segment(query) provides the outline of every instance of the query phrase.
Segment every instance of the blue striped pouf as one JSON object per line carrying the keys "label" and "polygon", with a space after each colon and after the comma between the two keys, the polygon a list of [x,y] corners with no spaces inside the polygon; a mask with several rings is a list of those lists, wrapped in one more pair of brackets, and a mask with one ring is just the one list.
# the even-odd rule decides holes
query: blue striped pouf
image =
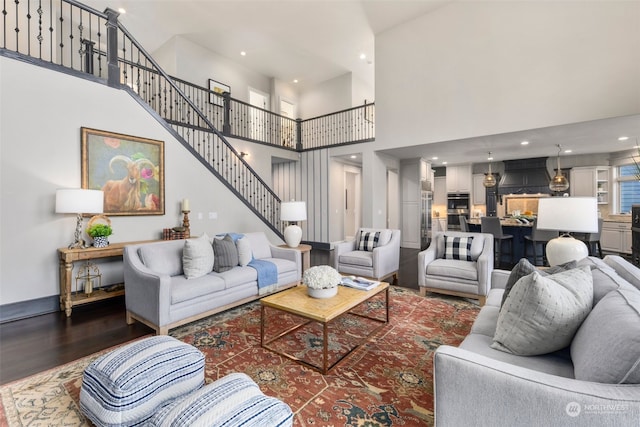
{"label": "blue striped pouf", "polygon": [[80,395],[80,409],[97,426],[135,426],[143,423],[151,417],[158,408],[199,388],[204,384],[204,355],[194,347],[168,336],[155,336],[132,343],[117,349],[98,358],[85,369]]}
{"label": "blue striped pouf", "polygon": [[256,383],[248,375],[241,373],[232,373],[196,391],[181,399],[177,399],[157,412],[150,421],[150,425],[161,427],[187,426],[192,427],[233,427],[237,426],[250,427],[287,427],[293,425],[293,414],[289,406],[276,398],[267,396],[263,394]]}

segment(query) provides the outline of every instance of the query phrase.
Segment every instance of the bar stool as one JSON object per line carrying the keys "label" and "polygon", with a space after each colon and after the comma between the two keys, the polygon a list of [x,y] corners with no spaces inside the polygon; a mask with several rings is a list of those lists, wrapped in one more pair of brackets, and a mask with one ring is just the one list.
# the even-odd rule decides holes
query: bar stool
{"label": "bar stool", "polygon": [[509,242],[509,247],[510,263],[513,264],[513,235],[505,234],[503,232],[499,217],[481,217],[481,232],[491,234],[493,235],[497,254],[497,265],[499,266],[502,260],[502,250],[503,242],[505,241]]}
{"label": "bar stool", "polygon": [[469,227],[466,218],[467,217],[463,215],[459,215],[459,222],[461,230],[461,231],[465,232],[469,232]]}
{"label": "bar stool", "polygon": [[594,250],[594,245],[597,250],[599,258],[602,258],[602,251],[600,242],[600,238],[602,230],[603,224],[603,219],[598,217],[598,231],[595,233],[586,233],[582,236],[574,236],[582,241],[588,246],[589,256],[593,256],[595,251]]}
{"label": "bar stool", "polygon": [[[557,238],[559,234],[558,230],[537,230],[537,221],[534,221],[531,235],[524,236],[525,240],[524,253],[525,258],[528,258],[528,242],[530,242],[533,249],[533,264],[538,266],[537,261],[539,257],[541,260],[541,265],[546,265],[546,257],[545,252],[546,244],[552,239]],[[540,255],[537,254],[537,248],[540,243],[542,246],[542,251]]]}

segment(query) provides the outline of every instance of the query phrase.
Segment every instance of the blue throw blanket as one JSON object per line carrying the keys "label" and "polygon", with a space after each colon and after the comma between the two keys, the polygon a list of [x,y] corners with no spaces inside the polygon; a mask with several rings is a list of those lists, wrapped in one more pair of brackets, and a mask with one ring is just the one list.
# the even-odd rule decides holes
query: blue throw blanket
{"label": "blue throw blanket", "polygon": [[260,289],[277,283],[278,275],[277,270],[277,266],[273,263],[269,261],[257,259],[254,259],[247,265],[254,268],[257,272],[257,278],[258,288]]}

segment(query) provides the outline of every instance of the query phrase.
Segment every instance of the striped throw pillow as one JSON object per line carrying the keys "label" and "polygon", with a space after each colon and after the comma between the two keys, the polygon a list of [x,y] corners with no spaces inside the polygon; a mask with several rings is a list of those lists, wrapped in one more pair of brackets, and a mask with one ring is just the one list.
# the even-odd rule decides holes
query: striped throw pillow
{"label": "striped throw pillow", "polygon": [[473,237],[454,237],[445,235],[445,249],[444,258],[447,259],[459,260],[472,261],[471,252],[471,248]]}

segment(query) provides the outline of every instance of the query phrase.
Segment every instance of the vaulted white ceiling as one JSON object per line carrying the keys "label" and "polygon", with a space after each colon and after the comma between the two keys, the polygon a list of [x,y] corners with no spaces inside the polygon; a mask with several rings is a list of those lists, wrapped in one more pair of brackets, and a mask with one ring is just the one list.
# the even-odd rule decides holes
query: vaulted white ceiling
{"label": "vaulted white ceiling", "polygon": [[[322,82],[349,72],[373,86],[375,65],[374,49],[375,35],[445,6],[454,0],[157,0],[83,0],[84,3],[98,10],[123,8],[127,11],[119,18],[147,51],[152,52],[174,36],[179,35],[264,75],[286,82],[298,79],[298,90],[304,91]],[[538,129],[409,147],[399,147],[387,150],[388,154],[401,158],[430,157],[436,156],[451,163],[470,162],[485,162],[490,150],[498,160],[555,155],[557,141],[563,141],[564,148],[574,149],[575,154],[608,152],[630,149],[636,144],[635,139],[640,136],[640,115],[604,119],[591,122]],[[522,147],[518,141],[536,139],[536,146]],[[617,143],[617,136],[626,135],[633,137],[629,142]],[[366,59],[360,59],[360,54],[366,54]],[[241,56],[240,51],[245,51],[247,56]]]}

